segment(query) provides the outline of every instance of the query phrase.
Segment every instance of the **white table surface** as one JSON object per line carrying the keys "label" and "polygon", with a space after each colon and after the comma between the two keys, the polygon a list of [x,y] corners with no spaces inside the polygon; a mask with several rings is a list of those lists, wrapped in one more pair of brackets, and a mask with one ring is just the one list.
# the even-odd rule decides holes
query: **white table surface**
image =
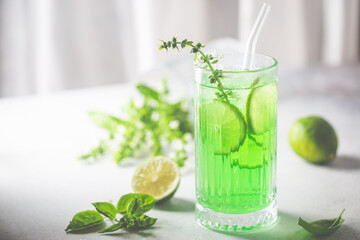
{"label": "white table surface", "polygon": [[[115,114],[128,100],[130,95],[134,93],[133,84],[127,84],[68,91],[45,96],[33,96],[10,98],[0,100],[0,239],[180,239],[312,239],[312,236],[297,226],[297,220],[300,215],[307,221],[338,216],[342,209],[346,208],[344,215],[345,223],[338,231],[326,239],[360,239],[360,67],[354,66],[342,68],[317,68],[280,71],[278,115],[278,170],[277,177],[279,216],[278,225],[267,231],[253,234],[233,235],[218,233],[198,226],[194,220],[195,191],[194,186],[194,158],[189,159],[186,166],[182,171],[181,184],[175,196],[168,204],[150,211],[147,215],[158,218],[158,222],[150,229],[134,233],[119,231],[111,235],[101,235],[97,233],[75,234],[65,234],[64,229],[75,213],[92,208],[91,203],[110,200],[116,203],[119,197],[131,191],[130,183],[137,161],[129,161],[124,167],[117,167],[108,156],[101,161],[91,164],[85,164],[77,160],[77,156],[96,144],[103,132],[94,126],[87,117],[87,111],[96,110]],[[325,166],[316,166],[307,163],[294,154],[289,145],[287,138],[289,126],[297,118],[309,114],[317,114],[323,116],[331,122],[337,131],[339,142],[338,157],[332,164]],[[192,91],[185,86],[192,86],[188,83],[177,89],[176,94]]]}

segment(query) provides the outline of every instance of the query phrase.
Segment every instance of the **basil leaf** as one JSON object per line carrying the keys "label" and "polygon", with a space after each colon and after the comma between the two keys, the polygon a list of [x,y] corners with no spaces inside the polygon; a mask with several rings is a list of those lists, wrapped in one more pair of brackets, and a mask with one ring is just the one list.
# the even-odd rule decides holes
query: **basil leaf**
{"label": "basil leaf", "polygon": [[123,195],[119,200],[117,206],[117,212],[123,214],[127,213],[128,207],[128,206],[132,200],[133,202],[135,198],[138,200],[138,206],[135,211],[132,212],[133,215],[139,216],[153,208],[155,204],[156,200],[151,196],[147,194],[135,193],[131,193],[129,194]]}
{"label": "basil leaf", "polygon": [[151,196],[147,194],[142,194],[138,193],[134,195],[136,196],[136,197],[139,201],[139,206],[133,214],[137,216],[139,216],[148,211],[151,210],[154,206],[156,202],[156,199],[155,199]]}
{"label": "basil leaf", "polygon": [[135,194],[133,193],[128,193],[130,194],[123,195],[119,200],[117,204],[117,212],[121,214],[125,214],[127,210],[127,208],[130,202],[135,198]]}
{"label": "basil leaf", "polygon": [[108,227],[102,230],[98,231],[98,233],[104,233],[113,232],[122,228],[124,228],[125,224],[125,222],[121,221],[123,222],[120,222],[111,226]]}
{"label": "basil leaf", "polygon": [[137,221],[137,217],[134,215],[128,214],[126,213],[120,220],[124,222],[125,223],[124,225],[124,229],[128,230],[135,229],[136,229],[137,225],[138,225]]}
{"label": "basil leaf", "polygon": [[299,218],[298,224],[306,230],[311,233],[318,236],[327,235],[334,233],[343,223],[345,220],[341,218],[342,214],[346,210],[344,209],[339,216],[340,217],[329,219],[325,219],[314,221],[309,223],[304,220],[300,217]]}
{"label": "basil leaf", "polygon": [[117,131],[117,126],[121,124],[125,125],[127,123],[126,122],[120,119],[110,115],[104,113],[96,112],[89,112],[88,114],[92,120],[96,125],[109,131],[112,138]]}
{"label": "basil leaf", "polygon": [[159,100],[160,99],[160,95],[159,92],[155,91],[155,90],[143,84],[139,84],[136,86],[137,88],[140,92],[142,94],[146,97],[148,97],[152,98],[156,100]]}
{"label": "basil leaf", "polygon": [[97,211],[93,211],[87,210],[89,211],[85,211],[77,213],[70,222],[65,231],[71,230],[73,231],[77,231],[86,229],[99,225],[103,223],[103,218]]}
{"label": "basil leaf", "polygon": [[139,205],[139,200],[138,202],[137,198],[133,198],[129,203],[127,207],[127,208],[126,212],[130,214],[132,214],[138,209]]}
{"label": "basil leaf", "polygon": [[142,216],[138,217],[134,215],[129,214],[125,214],[120,220],[122,222],[124,222],[124,224],[123,228],[127,230],[139,230],[151,227],[156,221],[157,220],[156,218],[152,218],[145,215],[140,215]]}
{"label": "basil leaf", "polygon": [[144,215],[143,215],[139,217],[139,227],[144,228],[148,228],[153,225],[154,225],[157,220],[156,218],[152,218],[148,216]]}
{"label": "basil leaf", "polygon": [[106,202],[96,202],[91,204],[95,207],[98,212],[111,219],[112,221],[115,217],[116,213],[116,209],[113,205],[113,204]]}

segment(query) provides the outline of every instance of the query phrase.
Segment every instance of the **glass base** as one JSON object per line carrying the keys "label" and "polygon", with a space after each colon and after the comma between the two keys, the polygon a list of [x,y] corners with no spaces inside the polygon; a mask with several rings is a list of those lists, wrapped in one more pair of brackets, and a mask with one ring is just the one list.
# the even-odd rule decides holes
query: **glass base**
{"label": "glass base", "polygon": [[268,227],[276,222],[277,216],[277,208],[275,200],[270,206],[259,211],[255,212],[240,214],[230,214],[218,212],[209,209],[204,207],[197,202],[196,207],[195,217],[198,223],[204,226],[204,227],[218,231],[229,232],[247,232],[262,229]]}

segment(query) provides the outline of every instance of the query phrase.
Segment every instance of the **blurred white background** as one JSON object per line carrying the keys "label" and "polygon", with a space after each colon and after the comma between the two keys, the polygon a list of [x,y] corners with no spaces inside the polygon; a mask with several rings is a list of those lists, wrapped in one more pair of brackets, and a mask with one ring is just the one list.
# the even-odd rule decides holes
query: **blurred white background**
{"label": "blurred white background", "polygon": [[[175,33],[178,37],[205,42],[224,37],[235,38],[245,42],[262,3],[258,0],[183,0],[179,1],[161,0],[0,0],[0,97],[28,94],[43,94],[64,89],[75,88],[128,81],[133,81],[141,74],[166,61],[179,57],[178,53],[165,54],[156,50],[160,39],[170,39]],[[359,60],[360,4],[359,0],[294,0],[290,1],[276,0],[269,0],[272,8],[259,39],[256,52],[272,55],[280,61],[280,68],[298,68],[314,65],[336,66],[358,64]]]}

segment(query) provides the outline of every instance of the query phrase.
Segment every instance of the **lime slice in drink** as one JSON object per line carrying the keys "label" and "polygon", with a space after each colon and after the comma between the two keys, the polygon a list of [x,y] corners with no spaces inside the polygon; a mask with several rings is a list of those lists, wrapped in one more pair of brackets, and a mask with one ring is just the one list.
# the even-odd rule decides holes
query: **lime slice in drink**
{"label": "lime slice in drink", "polygon": [[246,107],[247,113],[246,112],[249,131],[250,131],[256,134],[261,134],[269,129],[270,123],[274,122],[275,118],[276,118],[276,114],[271,114],[276,111],[270,107],[276,104],[277,96],[277,82],[272,82],[264,86],[252,89],[252,90],[248,96]]}
{"label": "lime slice in drink", "polygon": [[180,174],[178,165],[173,161],[167,158],[162,156],[157,156],[149,159],[141,163],[136,169],[132,179],[132,187],[135,193],[143,193],[148,194],[155,198],[158,202],[162,202],[167,200],[171,198],[175,193],[179,185],[180,181]]}
{"label": "lime slice in drink", "polygon": [[228,154],[232,152],[237,151],[244,141],[246,137],[246,123],[242,113],[241,113],[237,107],[232,104],[217,100],[215,100],[211,103],[203,104],[200,107],[200,127],[201,137],[203,141],[213,141],[214,153],[217,154]]}

